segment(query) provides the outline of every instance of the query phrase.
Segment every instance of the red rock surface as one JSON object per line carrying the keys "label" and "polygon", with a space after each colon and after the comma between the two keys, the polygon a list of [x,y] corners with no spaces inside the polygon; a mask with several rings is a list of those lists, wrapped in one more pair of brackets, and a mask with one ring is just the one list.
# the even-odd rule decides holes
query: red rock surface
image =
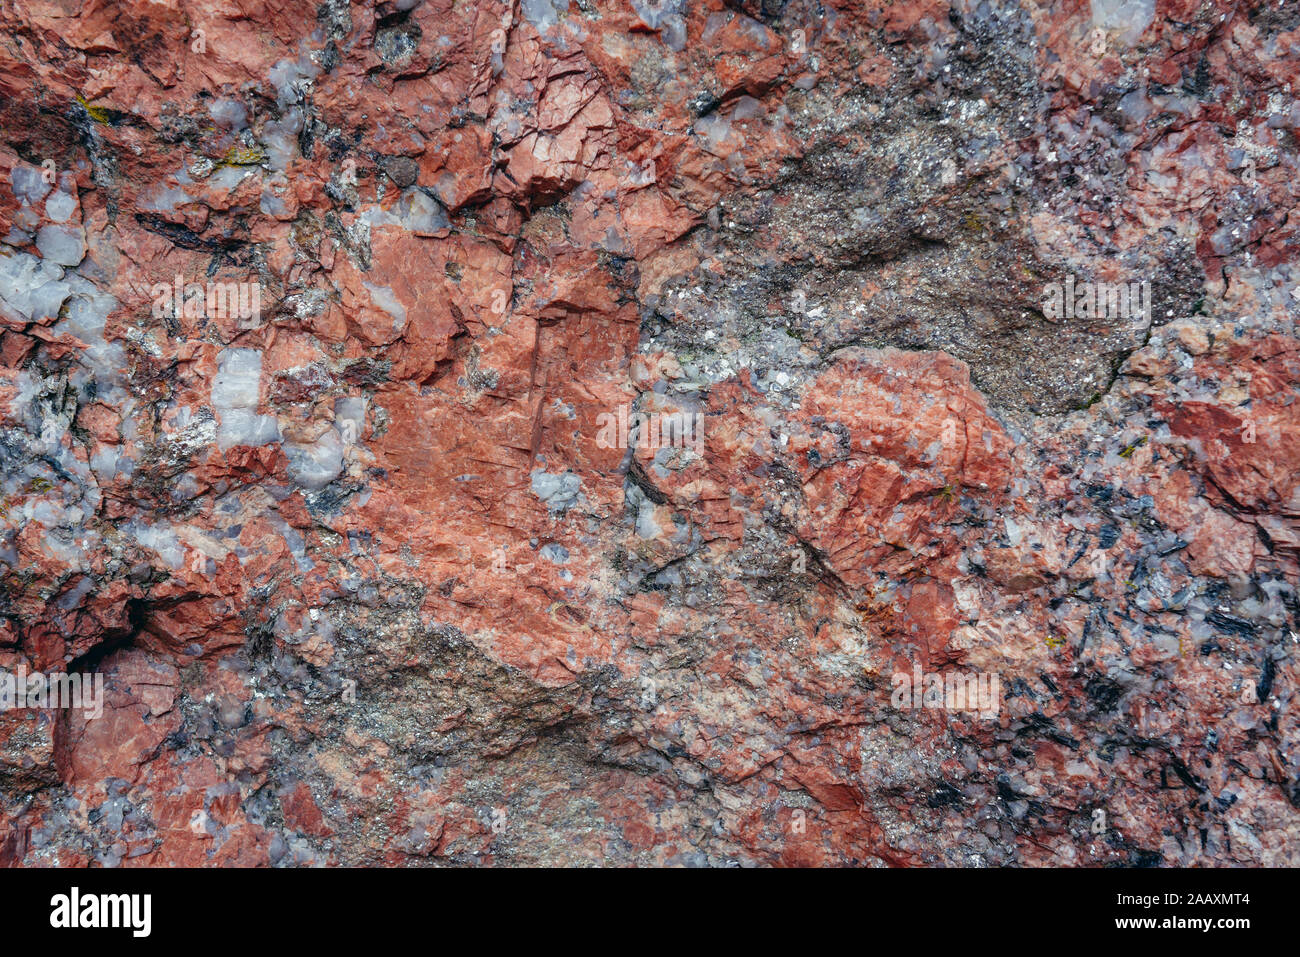
{"label": "red rock surface", "polygon": [[[775,0],[498,0],[242,4],[14,0],[0,8],[0,556],[0,668],[102,674],[103,714],[51,708],[0,710],[0,864],[33,866],[535,864],[789,865],[1295,865],[1300,831],[1300,751],[1295,704],[1300,533],[1300,281],[1296,229],[1300,8],[1223,0],[1013,4]],[[1151,284],[1152,315],[1056,320],[1043,311],[1044,289],[1067,278]],[[997,714],[895,704],[895,674],[997,675]],[[702,422],[696,447],[612,447],[598,437],[620,410]],[[179,276],[184,284],[251,284],[260,312],[156,307]]]}

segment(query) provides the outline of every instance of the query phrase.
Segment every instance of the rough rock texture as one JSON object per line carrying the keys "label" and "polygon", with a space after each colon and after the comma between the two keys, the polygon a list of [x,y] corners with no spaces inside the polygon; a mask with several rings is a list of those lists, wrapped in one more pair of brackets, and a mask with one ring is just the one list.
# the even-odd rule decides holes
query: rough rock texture
{"label": "rough rock texture", "polygon": [[[0,712],[0,863],[20,864],[1298,865],[1300,762],[1296,703],[1300,554],[1300,240],[1297,236],[1300,5],[1263,0],[952,0],[325,0],[8,0],[0,5],[0,668],[102,673],[104,715],[55,708]],[[998,714],[894,705],[891,676],[914,671],[997,675]],[[1053,319],[1043,290],[1065,280],[1151,283],[1149,316]],[[631,412],[702,415],[702,446],[624,449],[597,440],[602,416]],[[177,276],[183,284],[254,284],[259,309],[155,307]]]}

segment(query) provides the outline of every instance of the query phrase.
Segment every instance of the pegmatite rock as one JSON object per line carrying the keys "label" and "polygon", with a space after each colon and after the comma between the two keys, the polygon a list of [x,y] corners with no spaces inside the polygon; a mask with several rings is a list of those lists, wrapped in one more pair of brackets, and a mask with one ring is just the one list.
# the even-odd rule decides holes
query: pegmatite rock
{"label": "pegmatite rock", "polygon": [[1300,281],[1296,229],[1300,8],[1197,0],[1052,4],[849,0],[498,0],[254,5],[123,3],[5,5],[0,67],[0,670],[97,677],[103,690],[93,710],[38,696],[0,709],[0,863],[32,865],[608,864],[723,865],[1296,865],[1300,821],[1296,696],[1300,561]]}

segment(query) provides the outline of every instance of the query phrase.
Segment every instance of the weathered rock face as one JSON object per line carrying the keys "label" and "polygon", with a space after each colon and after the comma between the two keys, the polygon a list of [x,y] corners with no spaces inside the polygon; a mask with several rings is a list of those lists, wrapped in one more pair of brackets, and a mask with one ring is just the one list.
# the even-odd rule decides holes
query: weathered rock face
{"label": "weathered rock face", "polygon": [[103,695],[94,711],[37,698],[0,712],[0,862],[8,864],[306,864],[1034,865],[1300,864],[1300,761],[1296,701],[1300,557],[1300,272],[1296,226],[1300,6],[1203,0],[1037,4],[861,0],[450,0],[250,4],[17,1],[0,6],[0,669],[99,676]]}

